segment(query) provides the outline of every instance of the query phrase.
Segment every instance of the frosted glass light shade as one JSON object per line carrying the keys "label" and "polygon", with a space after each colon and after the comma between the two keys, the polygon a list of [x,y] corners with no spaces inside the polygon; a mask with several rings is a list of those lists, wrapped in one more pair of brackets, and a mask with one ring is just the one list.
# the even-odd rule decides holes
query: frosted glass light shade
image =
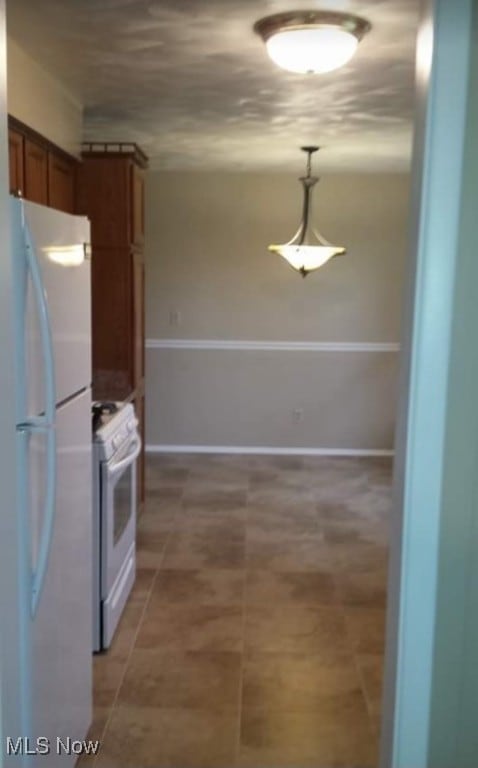
{"label": "frosted glass light shade", "polygon": [[272,252],[280,255],[296,270],[300,272],[304,275],[322,266],[335,256],[345,254],[345,248],[332,246],[323,246],[282,244],[284,245],[270,245],[268,250]]}
{"label": "frosted glass light shade", "polygon": [[371,27],[367,20],[351,14],[322,10],[310,10],[308,11],[293,11],[274,14],[258,20],[254,25],[254,30],[264,41],[270,58],[280,67],[291,72],[303,74],[310,73],[324,73],[337,69],[349,61],[356,51],[358,43]]}
{"label": "frosted glass light shade", "polygon": [[318,27],[285,30],[271,36],[266,42],[267,51],[271,59],[280,67],[291,72],[303,74],[317,74],[329,72],[346,64],[352,57],[358,45],[358,40],[354,35],[340,28]]}

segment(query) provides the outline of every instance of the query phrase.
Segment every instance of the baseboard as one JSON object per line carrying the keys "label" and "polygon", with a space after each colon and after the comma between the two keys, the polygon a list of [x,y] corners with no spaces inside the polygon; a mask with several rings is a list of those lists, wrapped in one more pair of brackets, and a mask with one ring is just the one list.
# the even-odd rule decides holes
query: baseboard
{"label": "baseboard", "polygon": [[400,351],[400,344],[396,342],[329,342],[299,341],[237,340],[205,339],[167,339],[147,338],[146,343],[146,349],[171,349],[241,351],[250,351],[309,352],[365,352],[374,353],[378,352],[395,353]]}
{"label": "baseboard", "polygon": [[246,454],[269,455],[291,455],[343,457],[390,457],[394,455],[394,450],[376,449],[362,449],[322,448],[294,447],[248,446],[192,445],[147,444],[145,449],[147,453],[155,454],[160,453],[223,454]]}

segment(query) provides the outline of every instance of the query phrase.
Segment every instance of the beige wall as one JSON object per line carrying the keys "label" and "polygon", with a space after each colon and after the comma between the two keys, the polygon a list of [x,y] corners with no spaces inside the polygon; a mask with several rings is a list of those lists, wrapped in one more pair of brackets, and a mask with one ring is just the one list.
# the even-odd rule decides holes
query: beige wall
{"label": "beige wall", "polygon": [[[315,191],[314,219],[329,241],[346,246],[349,252],[304,280],[279,257],[267,253],[267,243],[287,240],[298,226],[301,202],[299,185],[294,175],[256,174],[160,173],[149,173],[147,191],[147,383],[147,442],[151,445],[247,446],[371,450],[387,450],[392,447],[396,393],[397,352],[377,350],[376,344],[399,342],[401,291],[406,250],[408,178],[405,174],[333,175],[324,177]],[[226,340],[226,349],[202,349],[201,340]],[[261,341],[260,349],[238,348],[237,340]],[[302,342],[323,343],[311,348],[299,350]],[[277,342],[290,342],[285,350]]]}
{"label": "beige wall", "polygon": [[71,154],[78,156],[82,137],[82,104],[59,80],[54,78],[37,64],[16,42],[9,38],[7,42],[7,96],[9,113],[37,131]]}

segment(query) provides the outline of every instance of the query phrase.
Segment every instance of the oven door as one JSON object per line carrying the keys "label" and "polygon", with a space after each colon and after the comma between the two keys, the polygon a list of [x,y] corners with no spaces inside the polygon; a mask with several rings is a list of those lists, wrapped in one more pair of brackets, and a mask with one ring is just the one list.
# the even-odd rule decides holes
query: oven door
{"label": "oven door", "polygon": [[136,525],[136,461],[141,449],[141,439],[135,431],[125,445],[118,450],[109,461],[102,463],[101,472],[101,585],[102,600],[106,600],[110,594],[135,541]]}

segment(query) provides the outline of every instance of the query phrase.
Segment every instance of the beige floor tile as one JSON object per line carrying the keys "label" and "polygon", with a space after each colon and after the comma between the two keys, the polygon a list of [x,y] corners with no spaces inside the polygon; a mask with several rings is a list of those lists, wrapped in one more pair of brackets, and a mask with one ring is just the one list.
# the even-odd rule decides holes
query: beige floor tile
{"label": "beige floor tile", "polygon": [[120,703],[135,706],[180,708],[239,713],[239,695],[241,679],[241,654],[235,653],[192,652],[145,650],[135,649],[131,655],[119,696]]}
{"label": "beige floor tile", "polygon": [[135,582],[129,598],[130,602],[135,602],[144,603],[149,596],[156,573],[156,569],[150,569],[137,567],[136,572]]}
{"label": "beige floor tile", "polygon": [[143,707],[130,707],[122,705],[116,708],[108,726],[97,768],[228,768],[234,764],[238,734],[238,715],[195,710],[167,709],[159,709]]}
{"label": "beige floor tile", "polygon": [[331,502],[321,501],[315,506],[320,522],[333,528],[333,526],[351,526],[354,530],[354,524],[359,524],[360,520],[357,516],[352,515],[348,507],[346,502]]}
{"label": "beige floor tile", "polygon": [[248,503],[252,505],[265,505],[290,506],[298,503],[301,504],[307,503],[312,505],[316,500],[316,494],[314,488],[305,487],[299,482],[295,485],[276,482],[269,485],[254,485],[250,487],[248,495]]}
{"label": "beige floor tile", "polygon": [[233,483],[240,479],[248,479],[250,457],[239,455],[235,456],[224,454],[210,454],[199,457],[195,461],[190,464],[190,474],[189,476],[192,483],[196,479],[205,477],[217,481],[230,479]]}
{"label": "beige floor tile", "polygon": [[[99,749],[101,749],[101,745],[103,741],[103,737],[109,717],[111,713],[111,708],[95,706],[93,714],[93,720],[87,734],[86,739],[93,742],[100,741]],[[96,754],[93,752],[82,755],[77,762],[75,768],[84,768],[87,766],[91,768],[95,765],[96,759]]]}
{"label": "beige floor tile", "polygon": [[244,470],[249,470],[254,463],[255,456],[247,454],[237,454],[233,455],[219,453],[215,454],[210,454],[196,455],[194,463],[194,468],[198,467],[201,465],[207,468],[207,471],[213,471],[217,468],[223,468],[232,470],[234,472],[240,472]]}
{"label": "beige floor tile", "polygon": [[[287,469],[283,469],[268,467],[258,468],[249,472],[249,488],[250,492],[260,491],[262,489],[269,490],[278,487],[282,489],[288,487],[295,489],[311,488],[312,484],[308,481],[311,476],[303,468]],[[300,494],[295,497],[297,502]]]}
{"label": "beige floor tile", "polygon": [[112,711],[110,707],[102,707],[95,704],[93,708],[93,719],[86,738],[94,740],[98,739],[101,740],[103,736],[107,723]]}
{"label": "beige floor tile", "polygon": [[232,530],[243,529],[245,528],[247,517],[247,506],[232,507],[224,509],[219,505],[192,505],[182,504],[177,514],[175,522],[178,530],[184,529],[205,528],[215,525],[221,525],[227,528],[230,526]]}
{"label": "beige floor tile", "polygon": [[304,465],[304,457],[300,456],[283,456],[279,455],[261,456],[252,456],[253,461],[251,464],[251,470],[267,468],[285,471],[299,471],[303,469]]}
{"label": "beige floor tile", "polygon": [[179,515],[176,522],[176,534],[180,538],[186,534],[212,537],[215,541],[235,539],[244,539],[246,528],[246,512],[245,508],[234,509],[227,512],[221,512],[211,513],[208,508],[196,507],[183,509]]}
{"label": "beige floor tile", "polygon": [[105,654],[109,659],[114,658],[126,660],[133,646],[136,635],[143,615],[144,605],[140,602],[129,601],[126,606],[115,633],[110,647]]}
{"label": "beige floor tile", "polygon": [[279,711],[294,712],[321,711],[346,695],[356,694],[361,692],[361,683],[352,654],[326,659],[309,654],[293,654],[251,653],[245,658],[242,703],[244,709],[263,709],[268,712]]}
{"label": "beige floor tile", "polygon": [[242,650],[242,642],[243,612],[240,606],[207,606],[173,605],[150,601],[137,638],[136,647],[153,649],[226,651],[237,652]]}
{"label": "beige floor tile", "polygon": [[371,569],[379,569],[386,570],[388,566],[388,552],[386,547],[382,545],[360,539],[337,542],[339,541],[332,542],[328,540],[327,545],[337,563],[337,572],[348,572],[367,571]]}
{"label": "beige floor tile", "polygon": [[384,609],[386,605],[387,595],[387,569],[383,567],[352,572],[342,571],[337,577],[338,592],[341,602],[347,606],[362,606],[375,607],[380,609]]}
{"label": "beige floor tile", "polygon": [[185,485],[190,475],[190,470],[188,467],[174,466],[166,466],[163,464],[155,465],[149,459],[146,464],[146,481],[148,492],[156,489],[160,489],[164,487],[169,488],[173,487],[180,488]]}
{"label": "beige floor tile", "polygon": [[183,496],[184,490],[183,486],[167,486],[159,484],[157,488],[153,481],[153,485],[149,487],[149,481],[147,481],[147,485],[148,489],[147,493],[149,505],[162,506],[164,507],[177,505],[181,500]]}
{"label": "beige floor tile", "polygon": [[238,568],[243,569],[245,560],[245,535],[228,534],[227,528],[223,528],[219,531],[212,529],[206,530],[202,529],[184,530],[177,531],[170,536],[162,565],[164,569],[195,570],[203,568]]}
{"label": "beige floor tile", "polygon": [[[335,504],[339,505],[344,504],[350,508],[350,500],[366,494],[369,488],[366,473],[360,471],[355,474],[350,474],[344,471],[336,470],[327,473],[317,479],[315,486],[315,500],[321,505]],[[366,515],[368,509],[364,508],[363,512]]]}
{"label": "beige floor tile", "polygon": [[266,768],[281,766],[308,768],[340,768],[354,765],[375,766],[377,754],[377,739],[371,728],[363,699],[360,693],[353,692],[337,698],[321,708],[320,712],[275,712],[252,709],[243,711],[241,722],[241,743],[239,765]]}
{"label": "beige floor tile", "polygon": [[317,513],[313,505],[306,504],[302,505],[294,505],[278,507],[274,505],[248,505],[247,528],[249,535],[259,534],[274,535],[280,534],[305,535],[315,535],[320,533]]}
{"label": "beige floor tile", "polygon": [[96,707],[107,707],[112,706],[117,694],[126,670],[126,658],[111,656],[107,653],[95,654],[93,658],[93,699]]}
{"label": "beige floor tile", "polygon": [[224,510],[237,508],[246,504],[247,498],[247,494],[245,490],[230,489],[229,487],[222,488],[211,482],[209,486],[202,484],[194,486],[188,486],[185,491],[183,498],[184,505],[189,507],[196,506],[207,506],[214,510]]}
{"label": "beige floor tile", "polygon": [[379,716],[381,711],[384,663],[383,656],[379,654],[375,655],[364,655],[357,655],[357,663],[362,682],[369,711],[372,716]]}
{"label": "beige floor tile", "polygon": [[161,564],[166,545],[170,534],[166,532],[156,532],[144,531],[140,528],[137,533],[136,546],[136,564],[138,568],[151,569],[158,569]]}
{"label": "beige floor tile", "polygon": [[187,496],[201,492],[218,491],[239,492],[243,493],[247,491],[249,482],[249,474],[247,469],[234,466],[229,466],[222,464],[209,464],[205,465],[192,466],[190,471],[188,481],[185,487]]}
{"label": "beige floor tile", "polygon": [[[257,487],[261,487],[265,485],[272,485],[280,481],[281,477],[284,478],[285,469],[282,473],[279,469],[270,466],[266,466],[263,462],[263,464],[249,470],[248,477],[250,489]],[[292,484],[297,485],[297,481]],[[294,474],[294,478],[298,475]]]}
{"label": "beige floor tile", "polygon": [[342,541],[343,543],[359,541],[366,542],[387,548],[389,537],[388,524],[384,521],[368,520],[364,520],[354,514],[350,520],[342,520],[338,522],[325,521],[319,518],[319,524],[326,540],[340,544]]}
{"label": "beige floor tile", "polygon": [[247,652],[277,652],[307,654],[314,654],[325,659],[333,658],[348,652],[345,624],[340,611],[336,608],[305,604],[272,604],[266,605],[250,605],[246,606],[245,647]]}
{"label": "beige floor tile", "polygon": [[[374,766],[379,732],[391,469],[390,460],[318,457],[219,456],[157,455],[147,458],[147,501],[139,523],[137,582],[112,647],[103,662],[95,660],[97,711],[96,733],[104,729],[112,698],[120,687],[110,718],[101,758],[95,763],[83,758],[81,768],[237,768],[244,765],[253,768],[362,768]],[[243,707],[239,759],[238,755],[240,701]]]}
{"label": "beige floor tile", "polygon": [[185,453],[163,453],[159,454],[155,453],[150,454],[146,453],[146,471],[149,472],[160,471],[161,469],[174,468],[184,468],[189,469],[201,457],[197,454]]}
{"label": "beige floor tile", "polygon": [[178,513],[181,508],[179,503],[170,503],[166,504],[162,502],[157,503],[147,495],[144,510],[138,521],[138,530],[145,534],[158,534],[170,532],[174,527],[176,523]]}
{"label": "beige floor tile", "polygon": [[284,572],[303,571],[315,571],[319,570],[331,572],[334,570],[335,562],[331,549],[320,534],[297,535],[284,533],[276,534],[261,532],[248,532],[246,540],[246,560],[247,568],[253,570],[271,570]]}
{"label": "beige floor tile", "polygon": [[356,653],[359,654],[383,654],[385,649],[385,610],[363,606],[357,607],[350,607],[346,606],[344,611],[348,633]]}
{"label": "beige floor tile", "polygon": [[349,509],[355,514],[374,522],[383,519],[387,519],[391,512],[392,499],[391,494],[391,490],[388,486],[372,484],[369,483],[365,489],[360,493],[351,495],[348,501]]}
{"label": "beige floor tile", "polygon": [[175,603],[197,605],[242,605],[244,597],[244,585],[245,575],[243,571],[230,569],[174,570],[159,570],[153,589],[152,596],[156,602]]}
{"label": "beige floor tile", "polygon": [[382,727],[382,716],[380,712],[372,712],[370,716],[371,721],[372,729],[376,736],[379,744],[380,742]]}
{"label": "beige floor tile", "polygon": [[327,605],[333,605],[337,603],[337,593],[334,578],[330,573],[317,571],[301,572],[282,572],[267,570],[249,570],[246,576],[246,587],[245,600],[247,604],[307,603]]}

